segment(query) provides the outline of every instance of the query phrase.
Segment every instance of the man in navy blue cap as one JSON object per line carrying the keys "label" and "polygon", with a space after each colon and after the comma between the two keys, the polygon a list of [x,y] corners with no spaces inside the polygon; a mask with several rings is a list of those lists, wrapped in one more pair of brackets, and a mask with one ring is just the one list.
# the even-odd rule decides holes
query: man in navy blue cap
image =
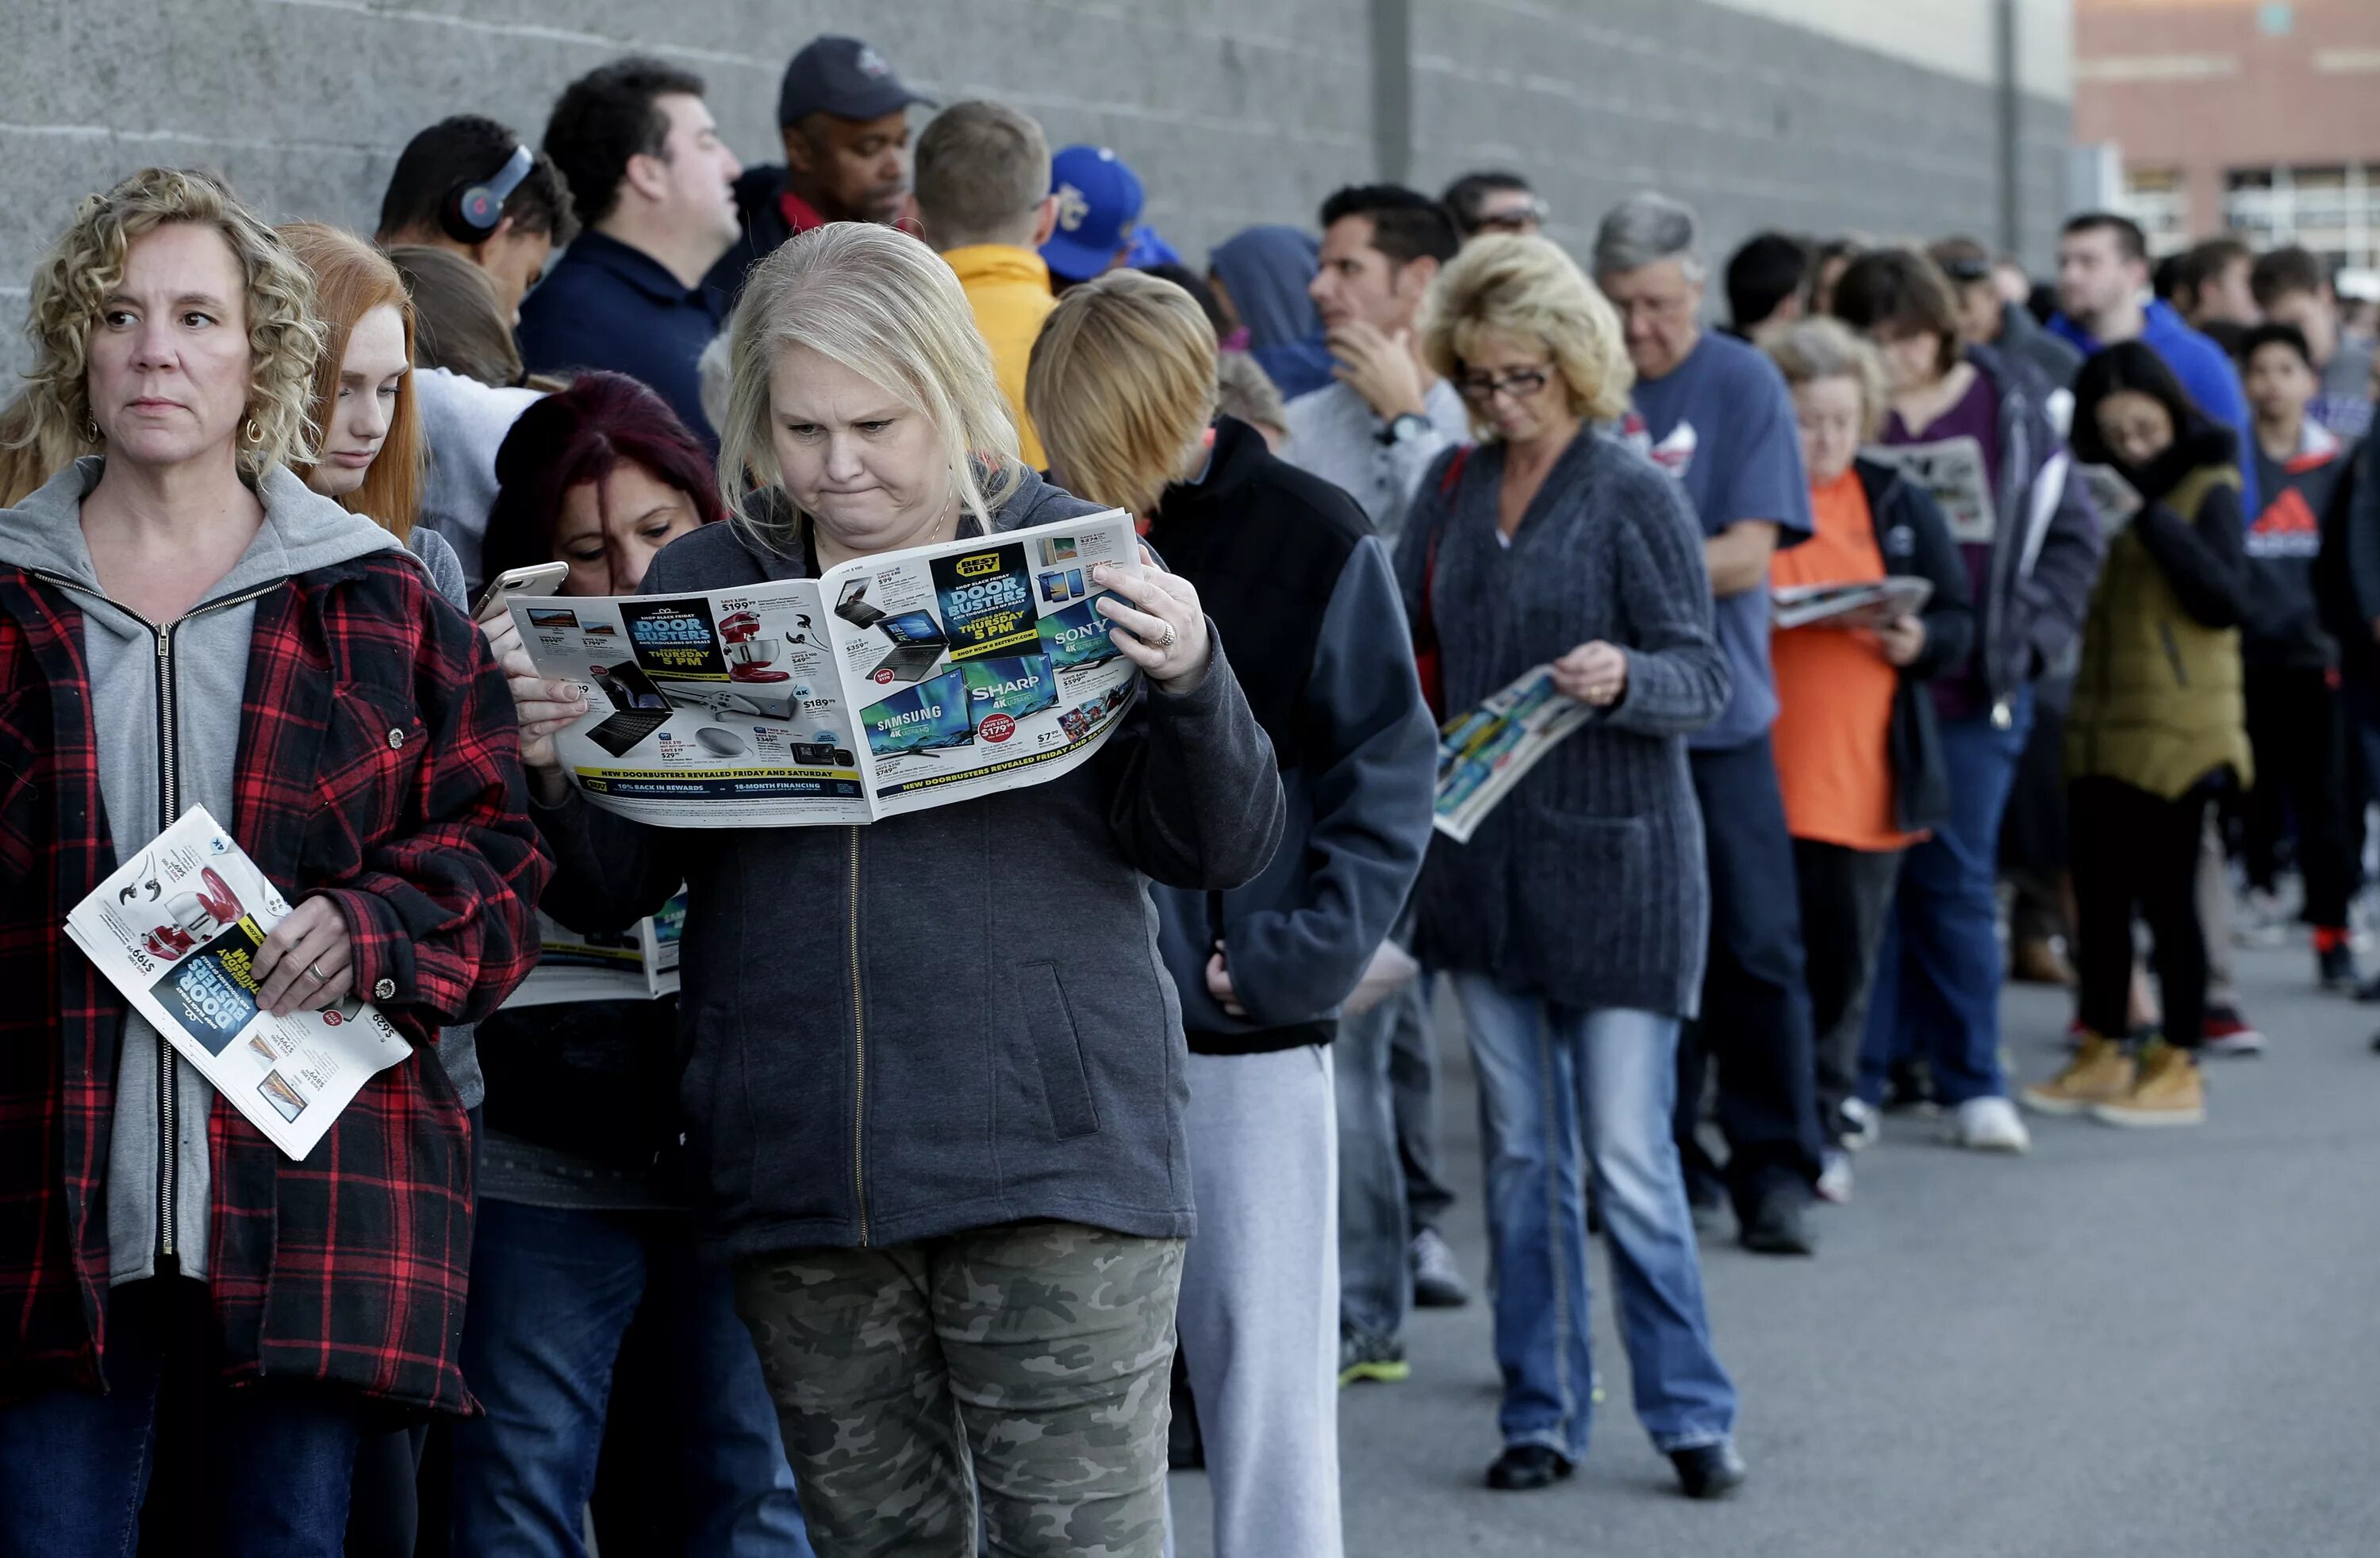
{"label": "man in navy blue cap", "polygon": [[1126,262],[1146,195],[1140,178],[1111,149],[1078,144],[1062,149],[1052,158],[1051,192],[1058,201],[1055,231],[1039,250],[1057,289],[1098,276]]}
{"label": "man in navy blue cap", "polygon": [[898,224],[911,188],[911,151],[906,112],[909,104],[933,102],[905,86],[881,54],[858,39],[821,35],[795,55],[782,80],[778,114],[785,163],[753,166],[735,185],[743,235],[705,280],[732,304],[750,266],[794,235],[837,220]]}

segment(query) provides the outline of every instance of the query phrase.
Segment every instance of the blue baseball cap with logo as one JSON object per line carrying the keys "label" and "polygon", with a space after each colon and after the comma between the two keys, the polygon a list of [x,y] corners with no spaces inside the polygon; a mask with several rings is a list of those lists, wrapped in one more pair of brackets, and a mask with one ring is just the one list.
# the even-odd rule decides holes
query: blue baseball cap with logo
{"label": "blue baseball cap with logo", "polygon": [[1145,192],[1139,176],[1109,148],[1076,145],[1059,151],[1052,158],[1052,191],[1058,201],[1055,229],[1039,252],[1052,274],[1071,283],[1102,275],[1128,243],[1144,205]]}

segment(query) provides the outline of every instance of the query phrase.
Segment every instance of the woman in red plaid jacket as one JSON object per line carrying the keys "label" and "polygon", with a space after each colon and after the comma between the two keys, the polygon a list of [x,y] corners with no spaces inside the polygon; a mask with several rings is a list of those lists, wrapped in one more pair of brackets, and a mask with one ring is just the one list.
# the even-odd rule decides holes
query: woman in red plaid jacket
{"label": "woman in red plaid jacket", "polygon": [[[470,1228],[470,1143],[464,1112],[430,1044],[440,1026],[484,1016],[526,974],[537,955],[532,906],[550,871],[528,822],[508,693],[480,638],[384,530],[310,491],[286,467],[309,453],[308,397],[322,339],[307,274],[282,242],[208,176],[151,169],[85,202],[35,274],[31,420],[73,429],[97,448],[0,517],[0,1556],[127,1551],[152,1466],[179,1467],[188,1492],[174,1510],[185,1551],[322,1555],[339,1552],[358,1432],[390,1420],[470,1406],[455,1363]],[[297,907],[257,956],[261,1004],[278,1012],[356,997],[375,1003],[415,1045],[411,1057],[372,1077],[303,1162],[289,1162],[166,1045],[61,933],[69,908],[192,804],[205,805]]]}

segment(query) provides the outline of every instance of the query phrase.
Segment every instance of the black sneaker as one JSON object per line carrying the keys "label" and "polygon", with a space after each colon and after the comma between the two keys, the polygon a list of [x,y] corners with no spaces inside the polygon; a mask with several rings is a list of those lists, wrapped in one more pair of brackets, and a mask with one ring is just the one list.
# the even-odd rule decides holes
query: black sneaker
{"label": "black sneaker", "polygon": [[1401,1339],[1350,1329],[1342,1331],[1339,1382],[1342,1388],[1359,1381],[1399,1383],[1410,1378],[1410,1369]]}
{"label": "black sneaker", "polygon": [[1426,1227],[1415,1234],[1408,1249],[1415,1305],[1418,1307],[1445,1308],[1464,1307],[1469,1299],[1468,1290],[1450,1248],[1437,1230]]}
{"label": "black sneaker", "polygon": [[1486,1486],[1498,1491],[1536,1491],[1571,1477],[1575,1464],[1550,1448],[1536,1444],[1508,1445],[1486,1473]]}
{"label": "black sneaker", "polygon": [[1815,1254],[1817,1241],[1807,1216],[1808,1198],[1797,1188],[1781,1187],[1764,1193],[1742,1222],[1740,1237],[1743,1248],[1757,1254],[1807,1256]]}
{"label": "black sneaker", "polygon": [[1730,1443],[1724,1442],[1670,1452],[1670,1457],[1686,1497],[1698,1500],[1710,1500],[1724,1497],[1743,1481],[1748,1472],[1744,1462]]}
{"label": "black sneaker", "polygon": [[2318,985],[2325,991],[2354,992],[2361,997],[2362,989],[2350,946],[2342,941],[2317,951]]}

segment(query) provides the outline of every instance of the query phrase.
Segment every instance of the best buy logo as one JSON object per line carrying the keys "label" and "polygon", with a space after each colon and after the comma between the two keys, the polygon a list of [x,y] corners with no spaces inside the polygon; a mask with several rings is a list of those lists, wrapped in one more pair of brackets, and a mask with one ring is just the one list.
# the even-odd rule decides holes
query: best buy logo
{"label": "best buy logo", "polygon": [[954,572],[961,578],[974,578],[997,572],[1000,566],[997,553],[966,557],[958,560],[954,566]]}

